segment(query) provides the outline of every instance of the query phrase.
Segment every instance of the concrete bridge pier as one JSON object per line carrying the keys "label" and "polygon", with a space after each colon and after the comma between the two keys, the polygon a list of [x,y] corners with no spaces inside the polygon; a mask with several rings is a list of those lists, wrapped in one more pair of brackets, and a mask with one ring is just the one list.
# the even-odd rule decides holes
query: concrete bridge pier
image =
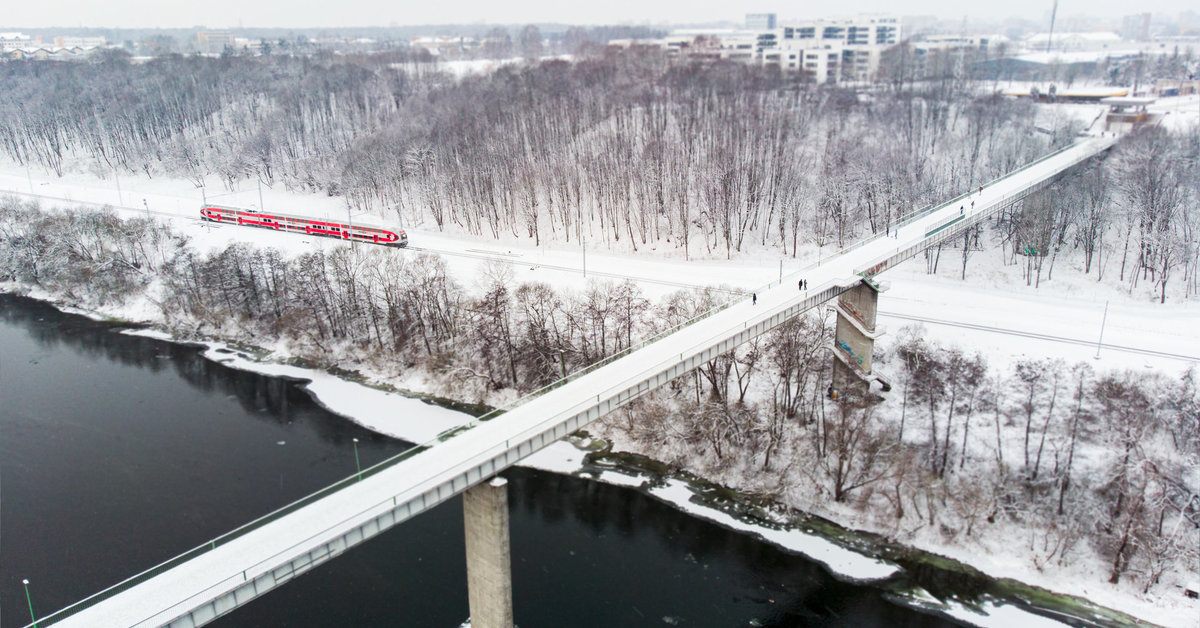
{"label": "concrete bridge pier", "polygon": [[841,294],[833,306],[838,315],[832,352],[834,356],[831,390],[839,399],[847,395],[863,396],[868,392],[872,369],[873,347],[876,338],[883,334],[883,328],[876,326],[878,295],[887,288],[866,276],[858,285]]}
{"label": "concrete bridge pier", "polygon": [[509,517],[506,480],[497,476],[490,481],[465,490],[463,497],[469,605],[472,628],[513,628],[513,617]]}

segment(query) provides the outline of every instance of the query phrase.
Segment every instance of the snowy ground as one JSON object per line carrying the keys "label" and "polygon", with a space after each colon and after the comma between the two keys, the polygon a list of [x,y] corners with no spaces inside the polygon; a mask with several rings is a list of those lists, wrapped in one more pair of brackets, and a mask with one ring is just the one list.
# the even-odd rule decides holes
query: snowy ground
{"label": "snowy ground", "polygon": [[[893,329],[922,318],[931,338],[983,351],[994,366],[1026,356],[1061,357],[1070,362],[1093,359],[1106,301],[1109,306],[1103,343],[1180,356],[1146,355],[1102,347],[1098,368],[1152,368],[1177,373],[1200,357],[1200,337],[1188,324],[1196,318],[1197,304],[1156,304],[1065,268],[1055,268],[1055,279],[1036,290],[1023,284],[1017,267],[1004,267],[978,253],[971,261],[965,286],[949,268],[939,277],[928,277],[918,259],[886,274],[893,288],[881,298],[882,321]],[[9,164],[0,166],[0,189],[64,199],[127,206],[130,212],[150,210],[190,235],[199,247],[219,247],[231,240],[243,240],[296,252],[347,245],[341,242],[245,228],[207,225],[197,219],[201,193],[186,181],[121,177],[119,193],[114,179],[101,180],[90,174],[70,174],[61,179]],[[634,277],[650,299],[684,286],[726,284],[750,290],[778,278],[781,256],[765,252],[743,254],[734,260],[683,261],[678,251],[646,251],[636,258],[590,251],[585,255],[590,279],[602,270],[605,278]],[[411,245],[443,253],[460,282],[469,287],[488,263],[503,262],[514,268],[517,281],[536,280],[571,288],[583,285],[584,251],[575,247],[536,247],[516,241],[498,243],[409,229]],[[466,416],[298,368],[254,365],[255,369],[314,380],[311,389],[330,408],[378,431],[422,443]],[[294,214],[343,218],[346,210],[339,199],[264,189],[260,202],[258,189],[247,185],[245,190],[219,197],[210,193],[209,202],[246,207],[253,205]],[[1148,609],[1144,600],[1097,597],[1099,601],[1169,625],[1195,625],[1187,609]],[[569,472],[583,454],[561,443],[530,459],[528,465]],[[981,564],[979,556],[958,556],[986,571],[1061,590],[1025,565]],[[657,496],[714,520],[725,515],[700,513],[676,488]],[[817,259],[815,249],[805,261],[783,258],[785,275]],[[394,216],[361,216],[363,222],[396,226],[399,220]],[[211,350],[213,358],[250,367],[246,358]],[[1011,332],[1045,335],[1089,344],[1015,336]],[[601,480],[628,484],[636,481],[605,473]],[[836,570],[836,560],[818,558]]]}
{"label": "snowy ground", "polygon": [[[1135,368],[1152,368],[1175,374],[1200,361],[1200,337],[1194,325],[1200,314],[1200,301],[1161,304],[1134,300],[1120,290],[1068,268],[1056,269],[1054,280],[1036,288],[1024,285],[1018,266],[1001,267],[997,251],[987,251],[969,261],[967,282],[958,279],[956,267],[937,276],[926,275],[921,260],[913,260],[883,276],[892,288],[880,298],[880,320],[890,334],[907,325],[923,323],[930,339],[985,354],[993,368],[1007,369],[1012,363],[1025,358],[1060,358],[1070,364],[1086,360],[1099,370]],[[1102,340],[1102,346],[1097,357],[1097,342]]]}
{"label": "snowy ground", "polygon": [[[1060,357],[1071,362],[1094,358],[1103,322],[1103,344],[1174,354],[1184,357],[1174,358],[1101,349],[1097,368],[1151,367],[1177,372],[1200,358],[1200,337],[1188,323],[1200,313],[1200,302],[1156,304],[1106,282],[1098,283],[1060,259],[1052,280],[1035,289],[1026,285],[1017,266],[1002,267],[996,251],[975,254],[968,264],[968,282],[958,280],[958,253],[945,250],[939,276],[926,275],[921,260],[913,260],[881,276],[892,288],[880,299],[881,322],[893,331],[920,318],[934,337],[977,347],[997,364],[1027,356]],[[443,254],[452,272],[469,290],[491,263],[511,267],[515,281],[541,281],[557,287],[579,289],[589,281],[635,280],[650,300],[682,288],[721,285],[751,291],[816,262],[824,253],[811,249],[798,260],[761,249],[744,253],[727,262],[719,252],[708,259],[683,260],[681,252],[648,250],[632,256],[565,245],[534,247],[531,242],[482,240],[419,229],[408,229],[411,247]],[[179,180],[122,177],[120,194],[112,178],[103,181],[90,174],[68,174],[62,179],[9,164],[0,164],[0,193],[27,194],[33,188],[47,207],[87,202],[129,207],[122,215],[135,215],[143,198],[155,217],[168,220],[202,249],[222,247],[234,239],[295,253],[349,245],[341,241],[226,225],[215,225],[199,221],[200,193],[191,183]],[[263,188],[262,203],[267,209],[301,215],[344,218],[346,212],[339,199]],[[223,196],[208,194],[210,202],[246,207],[260,205],[258,188],[247,184],[245,190]],[[363,223],[397,226],[396,214],[361,216]],[[1058,341],[1011,335],[1007,331],[1056,336]],[[988,331],[941,324],[938,320],[998,329]],[[1088,116],[1091,110],[1072,110],[1070,115]]]}

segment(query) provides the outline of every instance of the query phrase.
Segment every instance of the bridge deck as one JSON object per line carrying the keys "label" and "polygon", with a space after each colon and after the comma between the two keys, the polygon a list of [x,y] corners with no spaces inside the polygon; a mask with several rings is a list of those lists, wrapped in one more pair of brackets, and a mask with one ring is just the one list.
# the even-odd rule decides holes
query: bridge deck
{"label": "bridge deck", "polygon": [[[858,273],[874,268],[883,270],[972,225],[1065,170],[1112,146],[1113,140],[1092,137],[991,183],[970,198],[958,198],[900,224],[898,237],[876,237],[759,291],[756,306],[748,298],[531,400],[490,421],[479,423],[458,435],[275,520],[221,542],[185,562],[133,584],[127,583],[38,623],[61,619],[60,626],[189,626],[202,624],[390,527],[449,498],[645,392],[695,368],[699,364],[843,292],[858,282]],[[797,281],[803,277],[812,289],[799,291]]]}

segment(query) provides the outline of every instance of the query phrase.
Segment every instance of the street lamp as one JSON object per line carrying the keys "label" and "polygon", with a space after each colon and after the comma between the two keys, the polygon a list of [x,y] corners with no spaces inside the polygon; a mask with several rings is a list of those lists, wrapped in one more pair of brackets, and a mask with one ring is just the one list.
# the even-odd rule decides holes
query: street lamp
{"label": "street lamp", "polygon": [[23,579],[23,583],[31,618],[31,622],[33,623],[33,628],[37,628],[37,624],[33,609],[28,587],[29,583],[29,579]]}
{"label": "street lamp", "polygon": [[115,166],[112,167],[113,171],[119,200],[119,205],[123,206],[123,197],[120,185],[119,178],[119,174]]}
{"label": "street lamp", "polygon": [[355,455],[357,473],[358,481],[361,481],[362,477],[361,468],[357,447],[358,439],[353,437],[353,444]]}

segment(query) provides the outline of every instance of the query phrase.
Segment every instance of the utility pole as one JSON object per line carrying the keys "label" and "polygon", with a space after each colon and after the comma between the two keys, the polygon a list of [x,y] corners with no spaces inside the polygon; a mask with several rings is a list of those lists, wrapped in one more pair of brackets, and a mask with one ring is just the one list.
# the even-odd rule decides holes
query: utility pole
{"label": "utility pole", "polygon": [[1093,359],[1099,359],[1104,328],[1106,323],[1107,314],[1107,310],[1110,302],[1106,300],[1105,308],[1104,313],[1102,320],[1102,324],[1099,336],[1097,343],[1097,352]]}
{"label": "utility pole", "polygon": [[123,198],[120,186],[119,175],[116,168],[113,166],[115,180],[118,193],[119,205],[123,205]]}
{"label": "utility pole", "polygon": [[1048,35],[1046,51],[1048,54],[1051,50],[1051,46],[1058,1],[1054,0],[1052,7],[1049,32]]}

